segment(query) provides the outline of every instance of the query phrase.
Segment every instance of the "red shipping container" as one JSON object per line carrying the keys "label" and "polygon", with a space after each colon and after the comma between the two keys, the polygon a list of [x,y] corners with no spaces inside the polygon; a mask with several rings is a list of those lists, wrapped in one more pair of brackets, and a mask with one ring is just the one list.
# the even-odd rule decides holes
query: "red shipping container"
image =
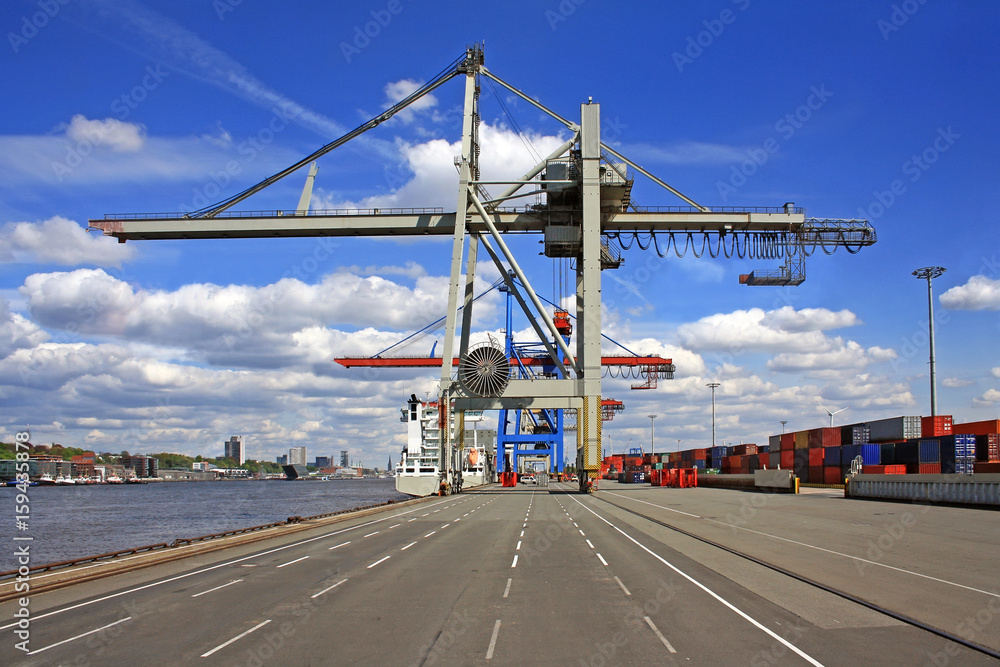
{"label": "red shipping container", "polygon": [[862,474],[885,474],[885,468],[888,466],[880,465],[866,465],[862,467]]}
{"label": "red shipping container", "polygon": [[824,450],[819,448],[806,450],[808,451],[808,467],[822,467],[824,462]]}
{"label": "red shipping container", "polygon": [[905,475],[907,472],[906,465],[900,464],[894,465],[888,465],[884,466],[885,470],[885,474],[894,474]]}
{"label": "red shipping container", "polygon": [[808,448],[810,449],[837,446],[841,446],[841,437],[839,428],[819,428],[808,431]]}
{"label": "red shipping container", "polygon": [[824,479],[824,467],[818,467],[810,466],[807,470],[807,481],[810,483],[822,484]]}
{"label": "red shipping container", "polygon": [[953,417],[948,415],[942,416],[939,415],[931,417],[923,417],[921,421],[921,431],[922,437],[931,437],[952,435],[953,431]]}
{"label": "red shipping container", "polygon": [[984,421],[958,424],[953,424],[953,433],[980,435],[984,435],[1000,433],[1000,420],[988,420]]}
{"label": "red shipping container", "polygon": [[844,484],[844,477],[842,474],[841,468],[839,467],[827,467],[823,468],[824,474],[824,484]]}
{"label": "red shipping container", "polygon": [[982,474],[991,473],[995,473],[1000,474],[1000,462],[978,462],[974,464],[974,472]]}
{"label": "red shipping container", "polygon": [[693,458],[696,460],[703,460],[707,458],[708,452],[708,448],[703,448],[697,449],[692,450],[694,455]]}
{"label": "red shipping container", "polygon": [[941,463],[920,463],[919,466],[919,474],[941,474]]}
{"label": "red shipping container", "polygon": [[738,455],[726,456],[726,460],[729,468],[734,469],[739,469],[742,464],[742,457]]}
{"label": "red shipping container", "polygon": [[793,450],[795,442],[794,437],[794,433],[781,433],[780,440],[780,450]]}
{"label": "red shipping container", "polygon": [[794,465],[794,449],[789,449],[787,450],[783,449],[780,452],[780,465],[782,469],[793,469]]}
{"label": "red shipping container", "polygon": [[741,444],[733,446],[733,453],[736,455],[750,455],[757,454],[758,450],[756,444]]}

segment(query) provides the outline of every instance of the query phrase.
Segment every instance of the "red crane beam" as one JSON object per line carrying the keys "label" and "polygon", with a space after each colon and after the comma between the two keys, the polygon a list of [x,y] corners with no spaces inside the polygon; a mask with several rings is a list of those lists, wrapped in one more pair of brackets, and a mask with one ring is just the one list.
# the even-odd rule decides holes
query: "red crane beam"
{"label": "red crane beam", "polygon": [[[443,363],[441,358],[423,357],[345,357],[335,358],[336,362],[347,368],[361,367],[370,368],[376,367],[387,368],[425,368],[440,367]],[[656,356],[604,356],[602,360],[602,366],[619,367],[641,367],[665,365],[672,364],[672,360]],[[516,366],[520,363],[525,366],[536,366],[543,365],[549,362],[548,358],[523,357],[519,360],[514,358],[509,359],[511,366]],[[453,366],[458,366],[460,360],[456,357],[453,361]]]}

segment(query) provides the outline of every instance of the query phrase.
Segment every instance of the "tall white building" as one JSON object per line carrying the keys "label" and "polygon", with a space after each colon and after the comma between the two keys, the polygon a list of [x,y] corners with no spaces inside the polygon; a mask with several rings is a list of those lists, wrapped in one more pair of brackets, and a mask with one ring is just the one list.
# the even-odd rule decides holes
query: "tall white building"
{"label": "tall white building", "polygon": [[242,436],[231,436],[230,440],[224,442],[224,457],[236,461],[239,466],[245,463],[245,449]]}
{"label": "tall white building", "polygon": [[293,447],[289,449],[288,464],[292,465],[296,464],[305,465],[307,460],[306,448],[304,445],[299,447]]}

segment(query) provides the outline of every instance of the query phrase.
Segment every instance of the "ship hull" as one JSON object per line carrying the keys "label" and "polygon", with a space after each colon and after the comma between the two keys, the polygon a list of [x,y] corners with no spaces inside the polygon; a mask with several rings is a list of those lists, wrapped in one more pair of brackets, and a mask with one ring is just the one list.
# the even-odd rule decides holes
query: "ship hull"
{"label": "ship hull", "polygon": [[438,492],[439,488],[439,475],[435,474],[429,475],[399,475],[395,478],[397,491],[416,497],[424,497],[432,495]]}

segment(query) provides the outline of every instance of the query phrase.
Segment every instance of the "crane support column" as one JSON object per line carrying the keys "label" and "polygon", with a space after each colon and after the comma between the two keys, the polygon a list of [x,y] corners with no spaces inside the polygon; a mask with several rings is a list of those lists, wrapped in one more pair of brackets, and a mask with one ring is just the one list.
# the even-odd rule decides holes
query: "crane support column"
{"label": "crane support column", "polygon": [[583,397],[581,412],[578,416],[579,450],[577,457],[581,492],[591,490],[593,480],[599,476],[601,455],[601,275],[601,189],[600,166],[601,152],[600,129],[600,104],[588,103],[581,105],[582,212],[582,250],[577,262],[577,354],[581,371],[578,394]]}
{"label": "crane support column", "polygon": [[[455,352],[454,347],[456,332],[458,299],[461,286],[462,261],[470,209],[470,182],[477,178],[478,164],[478,152],[476,144],[476,128],[478,120],[478,69],[482,59],[482,51],[471,46],[466,55],[466,77],[463,123],[462,145],[459,168],[458,202],[456,210],[446,323],[442,354],[440,410],[442,422],[441,433],[440,463],[445,489],[450,490],[453,486],[452,454],[453,448],[450,417],[452,388],[451,374]],[[459,356],[466,351],[460,348]]]}

